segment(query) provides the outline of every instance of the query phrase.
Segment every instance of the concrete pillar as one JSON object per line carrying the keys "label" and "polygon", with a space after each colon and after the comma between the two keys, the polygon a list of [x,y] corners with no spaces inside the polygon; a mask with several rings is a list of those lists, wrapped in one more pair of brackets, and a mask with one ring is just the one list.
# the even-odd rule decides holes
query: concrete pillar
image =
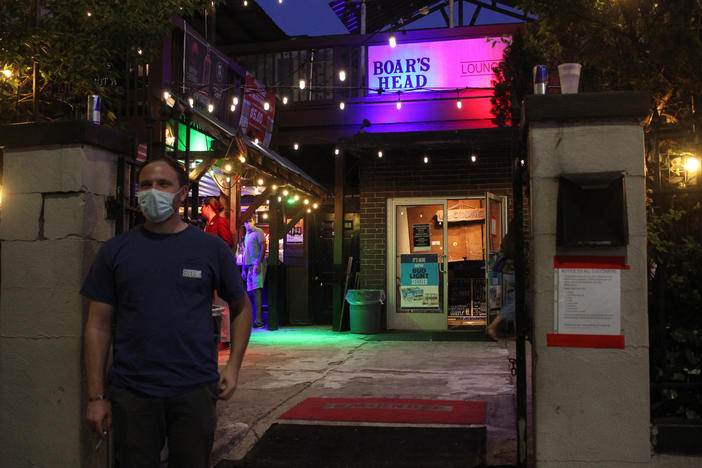
{"label": "concrete pillar", "polygon": [[96,437],[91,434],[84,423],[85,396],[82,351],[82,332],[88,306],[79,294],[82,281],[100,244],[114,234],[114,221],[106,220],[105,198],[115,194],[117,154],[132,153],[133,144],[120,133],[85,122],[64,122],[56,124],[31,124],[0,127],[0,142],[3,146],[2,200],[0,226],[2,280],[0,294],[0,422],[0,463],[19,468],[60,466],[83,467],[105,467],[105,449],[95,452]]}
{"label": "concrete pillar", "polygon": [[[534,321],[533,344],[533,390],[535,458],[537,467],[594,467],[647,466],[651,460],[649,382],[649,345],[647,325],[646,238],[644,159],[644,136],[640,121],[649,111],[648,97],[644,93],[615,92],[562,95],[529,96],[525,103],[525,126],[528,130],[528,147],[530,171],[530,196],[532,224],[529,281],[531,288],[531,311]],[[629,241],[626,247],[586,248],[568,253],[586,255],[624,255],[630,268],[621,271],[620,297],[621,330],[625,343],[624,348],[561,347],[547,345],[547,334],[554,333],[554,255],[564,253],[556,250],[556,232],[558,179],[561,174],[597,173],[610,171],[623,172],[628,216]]]}

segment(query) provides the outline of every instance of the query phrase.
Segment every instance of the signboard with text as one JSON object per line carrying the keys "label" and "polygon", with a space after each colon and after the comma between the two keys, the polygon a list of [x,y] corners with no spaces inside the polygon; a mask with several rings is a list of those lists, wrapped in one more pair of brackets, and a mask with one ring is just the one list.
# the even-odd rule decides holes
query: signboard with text
{"label": "signboard with text", "polygon": [[[275,110],[275,94],[266,90],[266,88],[254,78],[252,74],[247,73],[243,105],[241,112],[240,127],[244,135],[254,139],[258,139],[260,145],[266,147],[269,145],[273,129]],[[268,103],[268,109],[264,108],[266,103]]]}
{"label": "signboard with text", "polygon": [[401,299],[400,309],[439,309],[439,287],[438,254],[405,254],[401,256],[401,280],[400,291]]}
{"label": "signboard with text", "polygon": [[409,43],[399,43],[394,49],[388,45],[368,46],[368,68],[367,72],[369,88],[395,92],[404,92],[416,90],[454,90],[466,88],[491,88],[495,76],[493,70],[501,60],[506,44],[500,37],[484,37],[478,38],[431,42]]}

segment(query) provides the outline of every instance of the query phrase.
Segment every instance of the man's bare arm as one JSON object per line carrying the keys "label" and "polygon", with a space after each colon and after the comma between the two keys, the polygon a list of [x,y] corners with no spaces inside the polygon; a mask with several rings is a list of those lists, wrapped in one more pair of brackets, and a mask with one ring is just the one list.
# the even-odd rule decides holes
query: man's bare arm
{"label": "man's bare arm", "polygon": [[232,344],[229,359],[226,365],[221,371],[219,386],[220,391],[219,398],[225,400],[230,398],[236,389],[238,382],[238,376],[250,336],[253,317],[252,308],[247,294],[245,294],[237,300],[229,302],[229,306],[231,321],[231,326]]}
{"label": "man's bare arm", "polygon": [[101,398],[105,396],[105,375],[107,360],[112,339],[112,328],[114,309],[112,305],[92,300],[89,307],[88,319],[85,327],[84,340],[85,361],[87,382],[87,390],[89,401],[87,406],[86,417],[92,429],[104,437],[111,425],[111,410],[109,402]]}

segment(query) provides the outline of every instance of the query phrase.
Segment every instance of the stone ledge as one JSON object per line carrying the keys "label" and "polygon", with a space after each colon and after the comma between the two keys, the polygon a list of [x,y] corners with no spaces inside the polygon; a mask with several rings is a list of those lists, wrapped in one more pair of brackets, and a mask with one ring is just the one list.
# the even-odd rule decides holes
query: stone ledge
{"label": "stone ledge", "polygon": [[131,156],[135,153],[135,139],[131,136],[109,127],[94,124],[89,121],[70,121],[25,123],[0,126],[0,145],[9,149],[56,145],[87,144],[109,150],[119,154]]}
{"label": "stone ledge", "polygon": [[629,91],[613,91],[609,92],[566,94],[534,95],[526,96],[522,108],[522,126],[537,121],[556,121],[560,122],[596,119],[620,119],[642,118],[649,114],[651,108],[649,95],[645,92]]}

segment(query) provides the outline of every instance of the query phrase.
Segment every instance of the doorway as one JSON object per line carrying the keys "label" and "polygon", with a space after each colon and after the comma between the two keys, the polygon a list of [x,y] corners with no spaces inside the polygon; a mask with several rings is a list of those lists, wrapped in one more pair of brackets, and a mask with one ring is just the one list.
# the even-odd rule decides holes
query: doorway
{"label": "doorway", "polygon": [[491,271],[498,255],[506,224],[507,208],[506,197],[487,193],[483,196],[388,199],[388,277],[387,328],[391,330],[417,330],[430,331],[453,330],[483,330],[499,312],[502,296],[501,276]]}

